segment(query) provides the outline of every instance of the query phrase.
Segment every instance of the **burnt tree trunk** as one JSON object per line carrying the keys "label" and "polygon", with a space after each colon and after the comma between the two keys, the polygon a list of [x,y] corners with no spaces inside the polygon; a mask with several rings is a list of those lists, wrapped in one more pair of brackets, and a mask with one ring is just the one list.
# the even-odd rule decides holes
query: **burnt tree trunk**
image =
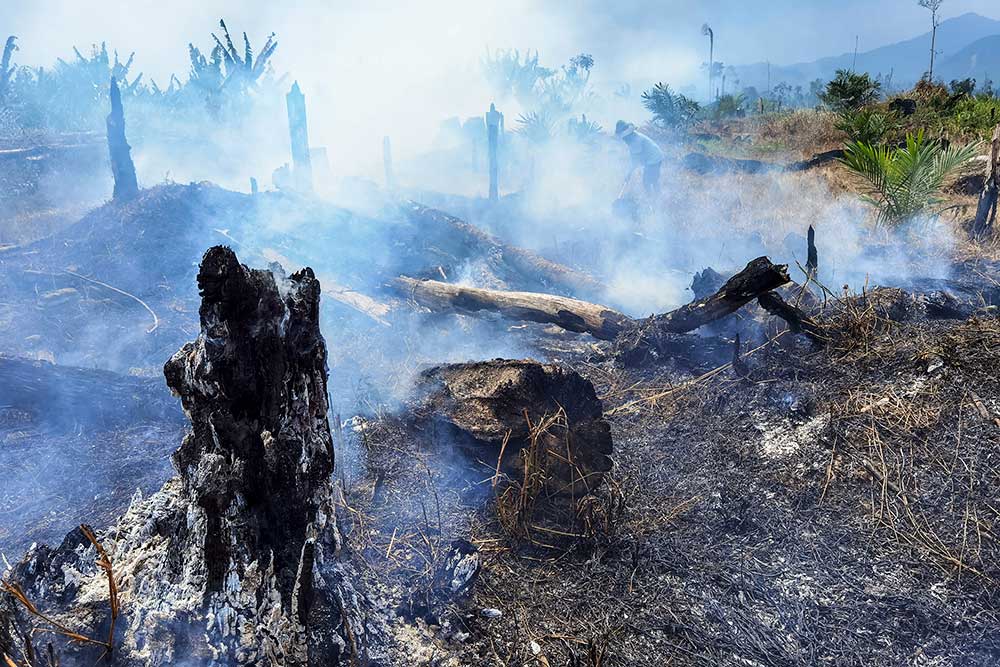
{"label": "burnt tree trunk", "polygon": [[718,291],[711,295],[697,300],[667,313],[653,316],[642,322],[642,326],[652,325],[656,330],[672,333],[685,333],[734,312],[758,296],[788,283],[790,279],[785,265],[775,265],[766,257],[760,257],[751,261],[744,269],[727,280]]}
{"label": "burnt tree trunk", "polygon": [[517,292],[466,287],[432,280],[421,281],[406,277],[399,277],[393,281],[393,287],[398,293],[435,312],[452,312],[470,315],[476,315],[482,311],[497,313],[511,319],[553,324],[573,332],[588,333],[599,339],[612,341],[630,320],[627,316],[604,306],[561,296],[529,292]]}
{"label": "burnt tree trunk", "polygon": [[998,124],[992,137],[989,162],[987,166],[986,179],[978,203],[976,216],[972,228],[973,235],[980,238],[991,235],[996,218],[1000,193],[1000,124]]}
{"label": "burnt tree trunk", "polygon": [[110,92],[111,111],[106,119],[107,135],[111,167],[114,180],[113,198],[117,200],[130,199],[138,194],[138,187],[135,169],[130,153],[131,148],[126,140],[124,115],[120,92],[116,78],[111,77]]}

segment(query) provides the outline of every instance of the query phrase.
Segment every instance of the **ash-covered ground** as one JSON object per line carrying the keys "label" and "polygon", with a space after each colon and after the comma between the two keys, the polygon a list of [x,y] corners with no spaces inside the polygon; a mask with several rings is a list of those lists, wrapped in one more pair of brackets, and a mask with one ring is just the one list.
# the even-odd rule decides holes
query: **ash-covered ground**
{"label": "ash-covered ground", "polygon": [[[4,391],[3,459],[6,476],[2,549],[12,565],[33,540],[54,545],[77,523],[93,524],[114,560],[117,519],[138,486],[147,497],[174,473],[168,461],[184,430],[184,419],[160,378],[159,365],[198,331],[199,294],[194,283],[204,239],[231,244],[249,265],[293,261],[313,265],[323,287],[321,314],[328,352],[338,526],[364,613],[386,632],[371,634],[387,664],[476,665],[990,665],[999,658],[996,505],[1000,333],[993,309],[995,265],[985,261],[956,265],[948,281],[908,282],[909,290],[873,289],[835,293],[817,283],[791,289],[811,293],[811,316],[824,335],[822,345],[792,331],[755,304],[643,356],[621,356],[621,341],[602,341],[550,325],[425,312],[392,292],[389,281],[399,273],[437,277],[477,271],[486,286],[559,292],[499,250],[491,255],[467,240],[445,244],[451,228],[414,230],[413,219],[388,198],[362,214],[285,194],[252,197],[201,184],[154,187],[129,204],[108,203],[56,237],[5,251]],[[529,468],[525,455],[478,434],[471,444],[459,438],[482,414],[446,428],[432,418],[441,405],[421,399],[425,367],[494,356],[529,357],[570,369],[592,384],[614,443],[610,467],[586,491],[550,492],[551,470]],[[363,272],[347,257],[311,252],[295,238],[319,218],[344,252],[371,241],[372,225],[391,226],[407,252],[392,250]],[[539,402],[524,413],[526,443],[574,424],[548,420],[566,406]],[[440,570],[459,549],[478,554],[478,569],[471,582],[449,592]],[[262,212],[299,213],[271,237],[254,231]],[[927,293],[942,288],[964,305],[944,320]],[[337,299],[353,291],[389,308],[372,312],[370,303]],[[68,622],[78,618],[69,607],[58,616]]]}

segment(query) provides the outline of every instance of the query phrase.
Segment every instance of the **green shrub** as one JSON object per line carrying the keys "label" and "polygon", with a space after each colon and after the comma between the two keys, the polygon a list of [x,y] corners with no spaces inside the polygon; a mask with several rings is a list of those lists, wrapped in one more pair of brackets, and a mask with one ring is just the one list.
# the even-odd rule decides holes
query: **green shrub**
{"label": "green shrub", "polygon": [[846,70],[837,70],[835,77],[827,84],[825,89],[820,95],[820,99],[832,109],[839,112],[848,109],[857,109],[875,102],[879,97],[881,84],[866,73],[858,73]]}
{"label": "green shrub", "polygon": [[716,118],[729,118],[741,116],[745,113],[746,98],[741,94],[737,95],[727,94],[720,97],[715,105],[714,114]]}
{"label": "green shrub", "polygon": [[926,141],[922,130],[915,135],[907,134],[905,148],[878,146],[863,142],[848,143],[845,148],[844,164],[865,182],[866,193],[864,198],[878,209],[877,223],[891,227],[910,221],[938,203],[945,180],[977,154],[979,143],[975,142],[962,147],[945,147],[938,142]]}
{"label": "green shrub", "polygon": [[836,128],[846,134],[848,141],[870,144],[880,144],[885,139],[886,135],[898,128],[898,122],[893,114],[885,114],[873,108],[863,108],[861,109],[846,109],[840,112]]}
{"label": "green shrub", "polygon": [[652,113],[656,123],[667,128],[678,128],[688,125],[698,116],[700,109],[698,103],[681,94],[672,92],[668,84],[657,83],[653,88],[642,93],[643,106]]}
{"label": "green shrub", "polygon": [[973,135],[982,139],[988,138],[1000,120],[1000,99],[983,95],[972,97],[966,97],[957,101],[945,119],[945,126],[949,131],[963,135]]}

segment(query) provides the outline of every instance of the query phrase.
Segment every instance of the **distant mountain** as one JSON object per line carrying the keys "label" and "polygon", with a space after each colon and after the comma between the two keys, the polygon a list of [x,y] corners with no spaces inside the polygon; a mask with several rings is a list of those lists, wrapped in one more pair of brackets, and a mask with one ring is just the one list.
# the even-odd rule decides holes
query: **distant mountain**
{"label": "distant mountain", "polygon": [[977,40],[946,59],[938,61],[935,67],[935,77],[947,81],[955,79],[974,78],[978,83],[982,84],[987,76],[994,81],[994,88],[1000,80],[1000,33]]}
{"label": "distant mountain", "polygon": [[[962,78],[978,74],[977,79],[982,79],[985,66],[991,63],[990,77],[1000,81],[1000,68],[996,64],[1000,57],[1000,22],[974,13],[967,13],[960,16],[942,21],[937,30],[935,78]],[[914,83],[926,72],[929,62],[931,35],[929,31],[920,36],[857,54],[856,71],[866,71],[873,76],[892,74],[892,86],[896,88]],[[833,77],[837,69],[851,69],[854,61],[853,52],[809,62],[786,65],[770,64],[770,81],[772,86],[782,81],[795,85],[807,85],[809,81],[819,78],[825,81]],[[749,65],[735,67],[741,86],[751,85],[763,90],[768,83],[767,63],[756,63]],[[958,71],[971,73],[960,76],[951,74]]]}

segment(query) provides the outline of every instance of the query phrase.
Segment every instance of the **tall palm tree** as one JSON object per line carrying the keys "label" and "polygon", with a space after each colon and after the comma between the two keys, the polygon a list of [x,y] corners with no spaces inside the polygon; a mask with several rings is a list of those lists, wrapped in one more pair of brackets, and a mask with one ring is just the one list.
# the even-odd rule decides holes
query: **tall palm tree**
{"label": "tall palm tree", "polygon": [[714,57],[714,34],[712,28],[705,22],[702,27],[702,34],[710,39],[710,54],[708,70],[709,70],[709,95],[708,100],[711,101],[713,97],[713,79],[714,73],[713,69]]}

